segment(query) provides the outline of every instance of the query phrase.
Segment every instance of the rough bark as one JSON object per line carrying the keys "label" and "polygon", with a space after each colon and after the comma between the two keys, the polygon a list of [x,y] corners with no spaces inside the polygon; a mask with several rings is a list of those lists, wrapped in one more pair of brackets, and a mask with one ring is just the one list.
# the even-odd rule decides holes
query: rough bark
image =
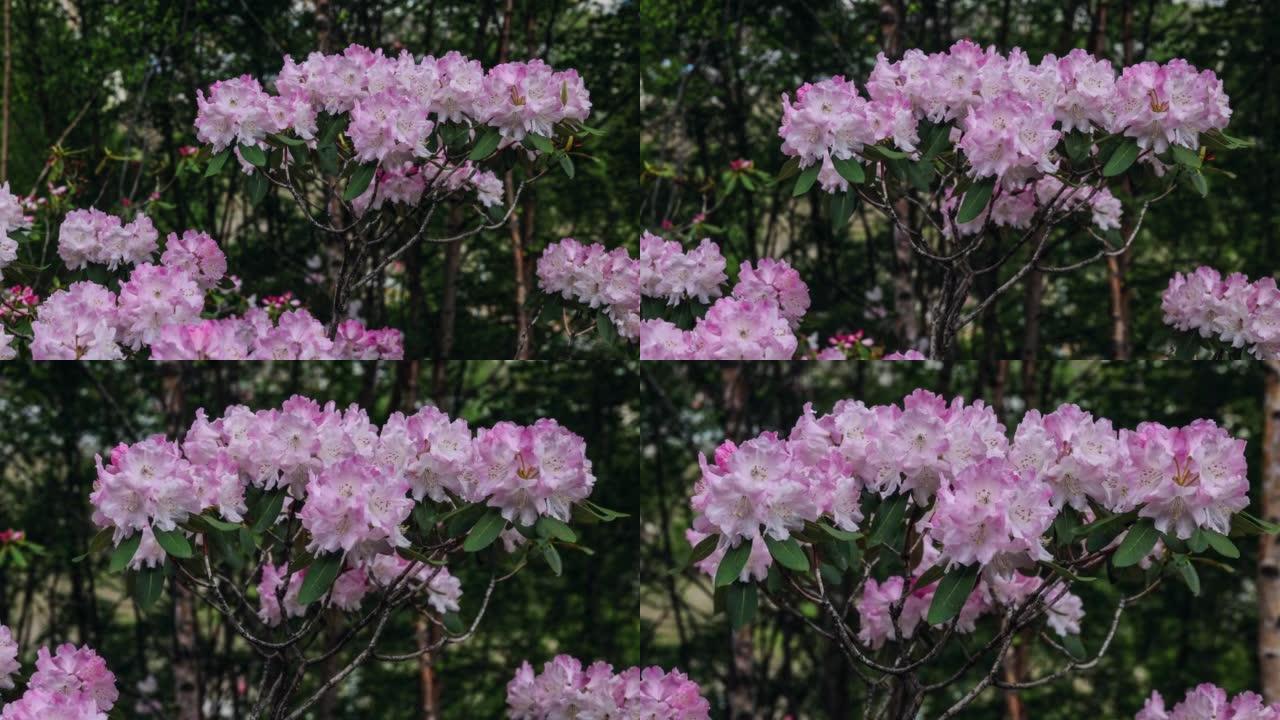
{"label": "rough bark", "polygon": [[[1263,534],[1259,542],[1258,589],[1258,653],[1261,690],[1268,703],[1280,702],[1280,536]],[[1261,500],[1263,517],[1273,522],[1280,522],[1280,361],[1268,361],[1267,365],[1264,396],[1264,424],[1262,482]]]}

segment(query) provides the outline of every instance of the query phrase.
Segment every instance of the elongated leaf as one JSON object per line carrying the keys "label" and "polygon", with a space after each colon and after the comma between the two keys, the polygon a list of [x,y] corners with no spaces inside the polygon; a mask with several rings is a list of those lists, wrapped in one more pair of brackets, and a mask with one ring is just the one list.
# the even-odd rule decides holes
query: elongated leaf
{"label": "elongated leaf", "polygon": [[1136,564],[1152,550],[1161,535],[1150,519],[1142,519],[1131,527],[1112,559],[1115,567],[1128,567]]}
{"label": "elongated leaf", "polygon": [[735,630],[753,621],[756,615],[758,603],[758,592],[755,584],[741,583],[734,583],[726,589],[725,603],[726,611],[730,619],[731,627]]}
{"label": "elongated leaf", "polygon": [[927,161],[931,161],[940,154],[947,151],[951,148],[950,133],[950,127],[947,125],[938,125],[933,128],[928,137],[926,149],[923,155],[923,160]]}
{"label": "elongated leaf", "polygon": [[616,345],[619,341],[619,336],[615,325],[610,317],[602,311],[598,313],[596,322],[598,339],[603,343],[607,345]]}
{"label": "elongated leaf", "polygon": [[442,622],[446,630],[453,635],[458,635],[462,634],[466,631],[466,627],[461,618],[456,612],[450,612],[443,615]]}
{"label": "elongated leaf", "polygon": [[363,194],[368,188],[376,173],[376,165],[373,164],[359,165],[353,172],[349,180],[346,188],[342,196],[343,200],[349,202]]}
{"label": "elongated leaf", "polygon": [[140,531],[134,533],[131,537],[127,538],[120,543],[112,553],[109,564],[109,570],[114,573],[123,571],[136,554],[142,538],[142,534]]}
{"label": "elongated leaf", "polygon": [[1065,135],[1064,140],[1067,155],[1072,162],[1077,164],[1082,162],[1088,158],[1091,145],[1091,138],[1079,130]]}
{"label": "elongated leaf", "polygon": [[898,494],[882,502],[878,511],[874,527],[869,538],[869,547],[887,542],[893,538],[905,515],[909,496],[905,494]]}
{"label": "elongated leaf", "polygon": [[1236,559],[1240,557],[1240,551],[1228,537],[1219,533],[1209,530],[1202,530],[1209,544],[1218,554],[1230,559]]}
{"label": "elongated leaf", "polygon": [[1187,541],[1187,545],[1192,552],[1199,553],[1205,552],[1209,546],[1208,538],[1204,530],[1198,528]]}
{"label": "elongated leaf", "polygon": [[200,516],[202,520],[214,528],[221,531],[228,532],[237,530],[242,526],[241,524],[229,522],[217,517],[207,514]]}
{"label": "elongated leaf", "polygon": [[544,558],[555,575],[559,577],[562,573],[562,560],[556,548],[552,544],[548,543],[542,546],[541,550]]}
{"label": "elongated leaf", "polygon": [[945,567],[942,565],[933,565],[914,581],[912,588],[924,588],[942,579],[945,573]]}
{"label": "elongated leaf", "polygon": [[1061,643],[1064,649],[1074,658],[1081,660],[1085,659],[1087,655],[1086,651],[1078,635],[1068,635],[1062,638]]}
{"label": "elongated leaf", "polygon": [[231,152],[230,147],[212,157],[207,165],[204,177],[212,177],[220,174],[226,164]]}
{"label": "elongated leaf", "polygon": [[285,145],[292,147],[300,147],[306,145],[306,141],[299,138],[293,138],[286,135],[277,133],[270,136],[273,139]]}
{"label": "elongated leaf", "polygon": [[154,606],[163,593],[165,578],[165,567],[148,568],[138,571],[134,579],[134,598],[140,610],[145,612]]}
{"label": "elongated leaf", "polygon": [[1178,570],[1180,575],[1193,594],[1197,596],[1200,594],[1201,586],[1197,571],[1187,556],[1183,555],[1176,555],[1173,560],[1174,567]]}
{"label": "elongated leaf", "polygon": [[778,540],[766,534],[764,538],[771,556],[783,566],[791,570],[802,573],[807,573],[810,568],[807,556],[795,538],[789,538],[785,540]]}
{"label": "elongated leaf", "polygon": [[262,201],[267,193],[270,184],[263,171],[258,171],[245,177],[245,183],[246,193],[251,203],[255,205]]}
{"label": "elongated leaf", "polygon": [[713,534],[706,537],[695,546],[693,548],[687,564],[691,565],[700,562],[710,556],[715,550],[718,545],[720,535]]}
{"label": "elongated leaf", "polygon": [[1122,174],[1130,168],[1137,158],[1140,151],[1136,143],[1132,140],[1126,139],[1117,146],[1104,166],[1102,174],[1106,177],[1112,177]]}
{"label": "elongated leaf", "polygon": [[965,192],[955,219],[956,223],[966,223],[971,222],[980,216],[990,200],[994,187],[995,180],[991,178],[986,178],[970,186]]}
{"label": "elongated leaf", "polygon": [[752,542],[748,540],[740,540],[738,545],[729,549],[722,559],[716,573],[715,582],[716,587],[728,586],[737,580],[746,564],[752,550]]}
{"label": "elongated leaf", "polygon": [[506,521],[497,509],[490,509],[479,519],[471,529],[463,545],[464,552],[476,552],[485,548],[494,542],[505,527]]}
{"label": "elongated leaf", "polygon": [[857,205],[857,196],[851,191],[841,193],[835,193],[831,198],[832,232],[837,234],[846,226]]}
{"label": "elongated leaf", "polygon": [[478,139],[469,154],[469,159],[473,161],[481,160],[486,158],[494,152],[498,146],[501,140],[501,136],[496,129],[489,128]]}
{"label": "elongated leaf", "polygon": [[275,524],[282,510],[286,494],[281,490],[264,495],[252,513],[253,521],[251,527],[253,533],[262,533]]}
{"label": "elongated leaf", "polygon": [[775,179],[779,182],[786,180],[797,175],[800,171],[800,159],[797,157],[792,157],[786,161]]}
{"label": "elongated leaf", "polygon": [[340,573],[343,563],[343,556],[338,553],[319,555],[308,567],[299,592],[297,600],[300,605],[307,605],[320,599],[327,593]]}
{"label": "elongated leaf", "polygon": [[249,145],[242,145],[239,147],[240,153],[244,160],[257,167],[262,167],[266,165],[267,159],[265,152],[260,147]]}
{"label": "elongated leaf", "polygon": [[565,174],[572,180],[575,176],[575,167],[571,158],[567,155],[560,155],[558,159],[561,167]]}
{"label": "elongated leaf", "polygon": [[927,615],[927,622],[931,625],[946,623],[959,614],[976,584],[980,568],[977,564],[969,566],[962,566],[945,573],[936,590]]}
{"label": "elongated leaf", "polygon": [[551,140],[544,136],[534,133],[526,134],[526,139],[531,146],[538,151],[543,153],[550,154],[555,152],[555,147]]}
{"label": "elongated leaf", "polygon": [[543,537],[548,537],[571,543],[577,542],[578,537],[575,531],[569,526],[563,522],[553,517],[547,516],[543,516],[538,519],[536,526],[537,533]]}
{"label": "elongated leaf", "polygon": [[182,559],[191,558],[193,554],[192,547],[181,529],[166,531],[154,529],[153,533],[158,544],[170,555]]}
{"label": "elongated leaf", "polygon": [[1194,169],[1200,169],[1202,165],[1202,160],[1199,153],[1188,148],[1178,145],[1173,145],[1171,148],[1173,157],[1177,163]]}
{"label": "elongated leaf", "polygon": [[78,563],[82,561],[89,556],[101,552],[110,546],[114,531],[112,528],[104,528],[97,533],[90,541],[88,550],[82,555],[73,558],[73,562]]}
{"label": "elongated leaf", "polygon": [[853,184],[862,184],[865,180],[865,171],[861,164],[854,158],[832,160],[833,164],[838,173],[846,180]]}
{"label": "elongated leaf", "polygon": [[793,192],[793,197],[798,197],[803,195],[809,191],[813,186],[821,169],[819,164],[815,164],[802,171],[797,179]]}

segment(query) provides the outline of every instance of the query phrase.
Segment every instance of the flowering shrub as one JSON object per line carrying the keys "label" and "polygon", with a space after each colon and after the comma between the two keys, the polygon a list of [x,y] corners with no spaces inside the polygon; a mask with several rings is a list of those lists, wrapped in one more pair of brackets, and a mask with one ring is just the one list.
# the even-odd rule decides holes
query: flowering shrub
{"label": "flowering shrub", "polygon": [[[700,455],[701,479],[691,500],[695,521],[686,533],[697,568],[713,578],[735,627],[750,621],[757,611],[759,587],[778,608],[794,610],[790,594],[812,603],[842,629],[834,637],[850,661],[907,683],[910,708],[919,709],[925,695],[949,685],[917,686],[906,678],[935,654],[910,641],[926,635],[926,647],[945,642],[954,634],[974,633],[985,616],[996,616],[995,637],[984,649],[1001,658],[1020,629],[1047,627],[1055,639],[1046,641],[1074,667],[1088,656],[1078,636],[1087,609],[1072,584],[1100,581],[1089,574],[1110,561],[1117,582],[1128,581],[1133,565],[1147,567],[1146,589],[1123,599],[1115,615],[1159,584],[1164,574],[1179,576],[1197,594],[1201,585],[1191,559],[1209,549],[1231,559],[1240,555],[1228,534],[1280,529],[1243,511],[1249,502],[1243,441],[1231,437],[1211,420],[1201,419],[1179,428],[1148,421],[1129,431],[1069,404],[1046,414],[1028,410],[1010,438],[990,407],[917,390],[897,405],[869,406],[857,400],[840,400],[830,414],[817,416],[810,405],[788,434],[765,432],[742,443],[724,442],[710,460]],[[898,659],[882,660],[877,651],[891,645]],[[976,691],[944,715],[951,718],[976,695]],[[841,606],[855,609],[856,627],[847,620]],[[1110,632],[1094,657],[1108,650]]]}
{"label": "flowering shrub", "polygon": [[[52,655],[46,645],[38,651],[35,671],[28,680],[24,694],[17,700],[3,705],[0,715],[1,720],[47,720],[51,718],[70,720],[106,720],[118,698],[115,677],[101,657],[92,649],[67,643],[57,647]],[[19,649],[9,628],[0,625],[0,689],[11,691],[15,686],[12,676],[21,669],[17,658]]]}
{"label": "flowering shrub", "polygon": [[658,667],[633,667],[615,674],[611,665],[599,660],[584,669],[580,660],[567,655],[558,655],[544,665],[542,674],[536,674],[528,662],[524,662],[507,686],[508,717],[512,720],[557,720],[561,718],[608,718],[631,719],[662,718],[666,720],[709,720],[709,703],[702,695],[699,686],[678,670],[667,672]]}
{"label": "flowering shrub", "polygon": [[[1077,48],[1061,58],[1048,54],[1036,65],[1017,47],[1006,54],[962,40],[944,52],[928,54],[912,48],[895,62],[881,54],[861,88],[839,75],[782,95],[781,151],[790,158],[782,177],[796,176],[795,195],[805,194],[815,184],[831,196],[830,213],[841,227],[860,201],[885,213],[918,254],[943,267],[951,281],[942,283],[930,339],[932,354],[945,355],[957,332],[1008,287],[1003,284],[972,311],[962,312],[974,275],[998,271],[1004,261],[977,271],[964,260],[984,243],[1018,238],[1033,251],[1015,278],[1033,270],[1064,272],[1124,251],[1132,244],[1149,204],[1171,192],[1176,178],[1204,196],[1214,150],[1237,149],[1249,143],[1222,134],[1232,112],[1220,80],[1211,70],[1198,70],[1183,59],[1135,64],[1117,71],[1110,63]],[[1150,168],[1158,186],[1133,216],[1126,237],[1119,234],[1122,207],[1118,182],[1136,163]],[[1060,241],[1050,231],[1079,221],[1098,247],[1081,261],[1054,267],[1041,261],[1045,252]],[[898,205],[912,206],[908,216]]]}
{"label": "flowering shrub", "polygon": [[[556,71],[540,60],[504,63],[488,69],[457,52],[419,58],[405,50],[394,58],[355,44],[338,54],[312,53],[300,63],[286,56],[270,93],[251,75],[219,81],[198,95],[197,138],[211,150],[206,175],[218,175],[233,154],[245,176],[245,189],[251,201],[259,202],[273,186],[285,189],[313,226],[343,241],[344,257],[335,292],[335,307],[342,312],[352,291],[378,277],[378,273],[418,242],[452,242],[504,225],[525,187],[557,165],[571,178],[575,172],[571,152],[580,145],[579,138],[600,133],[584,124],[591,110],[590,95],[575,69]],[[435,207],[447,203],[474,210],[476,222],[468,229],[448,238],[426,238]],[[503,155],[515,158],[525,174],[516,187],[508,189],[494,171]]]}
{"label": "flowering shrub", "polygon": [[[167,235],[159,259],[159,234],[148,216],[138,213],[130,223],[95,209],[69,211],[57,232],[57,253],[70,270],[82,270],[91,265],[105,265],[108,270],[132,265],[128,276],[104,283],[84,279],[52,292],[42,303],[30,288],[16,287],[0,303],[0,359],[16,358],[15,338],[29,338],[31,356],[37,360],[115,360],[145,350],[155,360],[232,359],[349,359],[400,358],[404,352],[400,331],[367,329],[356,319],[345,320],[331,333],[303,307],[279,313],[262,308],[247,308],[243,314],[233,314],[224,307],[238,291],[238,281],[227,277],[226,257],[212,236],[192,230]],[[0,185],[0,209],[17,206],[17,198]]]}
{"label": "flowering shrub", "polygon": [[[111,551],[111,569],[130,572],[135,601],[144,611],[154,605],[168,582],[182,583],[222,614],[253,647],[274,658],[267,670],[286,678],[306,665],[277,667],[280,647],[293,648],[288,656],[302,663],[309,643],[321,642],[334,654],[353,638],[319,640],[320,618],[336,614],[355,628],[377,628],[347,668],[329,680],[335,684],[376,651],[391,612],[412,608],[442,630],[442,638],[427,649],[396,658],[407,659],[465,640],[478,626],[496,584],[513,576],[536,554],[558,575],[563,567],[558,548],[580,548],[572,521],[615,519],[621,516],[588,501],[595,479],[583,439],[549,418],[524,427],[506,421],[473,432],[467,423],[427,406],[410,416],[396,412],[379,429],[357,405],[344,410],[296,395],[277,409],[255,411],[236,405],[212,419],[201,409],[180,441],[157,436],[113,448],[108,458],[97,457],[97,481],[90,497],[93,522],[101,529],[92,547]],[[461,618],[462,582],[447,569],[482,551],[494,573],[471,621]],[[294,702],[293,689],[281,692],[268,676],[261,685],[255,712],[281,713]],[[248,568],[258,579],[247,591],[233,579],[235,568]],[[318,692],[300,702],[289,717],[297,717],[324,693]]]}
{"label": "flowering shrub", "polygon": [[1142,710],[1135,716],[1135,720],[1199,720],[1203,718],[1213,718],[1217,720],[1277,720],[1280,716],[1280,704],[1266,705],[1262,697],[1252,692],[1241,693],[1229,701],[1226,690],[1207,683],[1188,691],[1183,700],[1167,712],[1162,696],[1157,692],[1153,692]]}
{"label": "flowering shrub", "polygon": [[1175,273],[1162,297],[1162,307],[1166,323],[1181,331],[1197,331],[1201,338],[1214,338],[1237,349],[1243,348],[1259,359],[1280,359],[1280,294],[1274,278],[1267,277],[1251,282],[1243,274],[1233,273],[1224,279],[1216,269],[1202,266],[1190,274]]}

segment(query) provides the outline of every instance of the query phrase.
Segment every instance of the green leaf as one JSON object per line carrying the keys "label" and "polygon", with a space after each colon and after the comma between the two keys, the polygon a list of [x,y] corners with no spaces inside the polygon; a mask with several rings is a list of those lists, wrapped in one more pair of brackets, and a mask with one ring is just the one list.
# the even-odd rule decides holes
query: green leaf
{"label": "green leaf", "polygon": [[720,537],[717,533],[708,536],[694,546],[687,562],[687,566],[700,562],[710,556],[717,548]]}
{"label": "green leaf", "polygon": [[927,622],[931,625],[938,625],[949,621],[960,613],[977,582],[980,567],[976,564],[968,566],[961,566],[946,573],[939,583],[927,614]]}
{"label": "green leaf", "polygon": [[366,164],[359,166],[353,171],[346,188],[342,196],[343,200],[349,202],[363,194],[367,189],[375,176],[377,168],[376,164]]}
{"label": "green leaf", "polygon": [[582,505],[604,522],[612,522],[616,520],[629,517],[629,514],[620,512],[606,508],[589,500],[583,500]]}
{"label": "green leaf", "polygon": [[559,164],[566,175],[572,180],[575,176],[575,167],[571,158],[567,154],[559,156]]}
{"label": "green leaf", "polygon": [[1092,144],[1090,136],[1080,131],[1075,131],[1065,135],[1064,141],[1067,157],[1074,163],[1078,164],[1083,162],[1088,159],[1091,145]]}
{"label": "green leaf", "polygon": [[1127,567],[1135,565],[1151,551],[1161,536],[1150,519],[1142,519],[1131,527],[1112,559],[1115,567]]}
{"label": "green leaf", "polygon": [[910,154],[884,145],[872,145],[865,148],[889,160],[895,160],[907,158]]}
{"label": "green leaf", "polygon": [[210,158],[203,177],[212,177],[220,174],[226,164],[232,149],[228,148]]}
{"label": "green leaf", "polygon": [[190,544],[182,530],[178,529],[167,531],[153,529],[154,536],[158,544],[170,555],[182,559],[193,557],[193,552]]}
{"label": "green leaf", "polygon": [[1202,160],[1199,153],[1188,148],[1178,145],[1171,146],[1173,158],[1179,164],[1194,169],[1200,169],[1202,165]]}
{"label": "green leaf", "polygon": [[329,590],[340,573],[343,563],[343,555],[339,553],[334,553],[317,556],[308,568],[299,591],[297,600],[299,604],[305,606],[322,598]]}
{"label": "green leaf", "polygon": [[965,192],[955,219],[955,223],[968,223],[979,217],[989,202],[994,189],[995,178],[987,178],[977,182],[969,187]]}
{"label": "green leaf", "polygon": [[1067,508],[1056,515],[1053,525],[1055,537],[1057,544],[1062,545],[1070,544],[1074,539],[1076,532],[1079,527],[1079,516],[1074,510]]}
{"label": "green leaf", "polygon": [[263,171],[258,171],[247,176],[245,180],[245,188],[251,204],[255,205],[262,201],[268,191],[270,184]]}
{"label": "green leaf", "polygon": [[265,166],[267,162],[267,157],[264,151],[260,147],[249,145],[241,145],[239,148],[241,156],[252,165],[260,168]]}
{"label": "green leaf", "polygon": [[725,598],[725,606],[732,628],[736,630],[754,620],[758,604],[758,592],[755,584],[741,583],[734,583],[727,588]]}
{"label": "green leaf", "polygon": [[1197,571],[1194,566],[1186,555],[1176,555],[1173,559],[1173,564],[1186,584],[1194,595],[1199,596],[1201,588],[1200,581]]}
{"label": "green leaf", "polygon": [[335,175],[340,172],[338,148],[332,144],[322,145],[317,146],[316,153],[317,165],[323,173],[330,175]]}
{"label": "green leaf", "polygon": [[604,312],[602,311],[597,314],[597,336],[600,341],[607,345],[616,345],[619,341],[619,337],[616,327],[611,318]]}
{"label": "green leaf", "polygon": [[134,579],[134,598],[140,610],[145,612],[154,606],[163,593],[165,578],[165,571],[164,566],[149,568],[138,571]]}
{"label": "green leaf", "polygon": [[448,537],[458,537],[470,530],[486,511],[486,506],[478,503],[463,506],[445,515],[441,520],[446,523],[446,533]]}
{"label": "green leaf", "polygon": [[553,572],[558,578],[562,573],[562,560],[556,548],[551,543],[547,543],[540,547],[544,558]]}
{"label": "green leaf", "polygon": [[1207,180],[1201,171],[1188,169],[1179,175],[1196,193],[1202,197],[1206,197],[1208,193],[1208,185]]}
{"label": "green leaf", "polygon": [[534,133],[530,133],[526,135],[526,139],[533,148],[545,154],[551,154],[555,152],[555,147],[551,140],[544,136]]}
{"label": "green leaf", "polygon": [[450,634],[457,635],[461,635],[466,631],[466,627],[458,613],[454,612],[448,612],[443,616],[442,621],[445,628]]}
{"label": "green leaf", "polygon": [[857,205],[858,196],[851,191],[843,193],[836,193],[831,196],[832,232],[837,235],[847,224]]}
{"label": "green leaf", "polygon": [[142,538],[142,532],[138,531],[121,542],[112,553],[109,564],[109,570],[113,573],[118,573],[124,570],[137,552]]}
{"label": "green leaf", "polygon": [[888,542],[894,537],[904,518],[909,497],[907,494],[898,494],[882,502],[876,514],[876,520],[868,540],[869,547]]}
{"label": "green leaf", "polygon": [[928,136],[926,148],[923,154],[922,159],[926,161],[931,161],[940,154],[947,151],[951,148],[950,133],[950,127],[947,125],[936,125]]}
{"label": "green leaf", "polygon": [[782,566],[799,573],[807,573],[810,568],[807,556],[795,538],[789,538],[785,540],[778,540],[767,534],[764,537],[766,545],[772,557],[779,562]]}
{"label": "green leaf", "polygon": [[715,578],[715,587],[728,586],[737,580],[745,566],[752,550],[752,541],[744,539],[736,546],[731,548],[726,552],[719,565]]}
{"label": "green leaf", "polygon": [[1129,138],[1119,144],[1112,153],[1103,168],[1103,176],[1108,177],[1113,177],[1121,174],[1128,170],[1138,157],[1140,150],[1135,142]]}
{"label": "green leaf", "polygon": [[1048,561],[1043,561],[1043,564],[1047,566],[1057,574],[1066,579],[1073,582],[1094,582],[1098,578],[1077,575],[1064,566]]}
{"label": "green leaf", "polygon": [[277,133],[270,136],[273,139],[285,145],[293,147],[305,146],[307,142],[299,138],[293,138],[281,133]]}
{"label": "green leaf", "polygon": [[840,529],[824,522],[814,523],[823,531],[837,539],[847,541],[853,541],[860,538],[861,534]]}
{"label": "green leaf", "polygon": [[1226,536],[1211,530],[1201,530],[1208,542],[1208,545],[1214,549],[1219,555],[1231,559],[1238,559],[1240,556],[1240,551],[1230,539]]}
{"label": "green leaf", "polygon": [[797,157],[792,157],[786,161],[776,177],[776,182],[781,182],[797,175],[800,171],[800,159]]}
{"label": "green leaf", "polygon": [[1187,541],[1187,545],[1192,552],[1199,553],[1205,552],[1209,546],[1208,538],[1203,529],[1197,528],[1192,535]]}
{"label": "green leaf", "polygon": [[251,528],[253,533],[262,533],[274,525],[282,510],[285,498],[285,491],[277,491],[263,495],[251,514],[252,518]]}
{"label": "green leaf", "polygon": [[464,552],[476,552],[487,547],[495,541],[506,526],[506,521],[497,509],[490,509],[481,517],[471,529],[463,545]]}
{"label": "green leaf", "polygon": [[945,573],[945,567],[942,565],[933,565],[928,570],[915,580],[912,586],[914,588],[924,588],[942,579]]}
{"label": "green leaf", "polygon": [[821,169],[819,164],[815,164],[803,170],[798,177],[793,190],[793,197],[798,197],[803,195],[809,191],[813,186]]}
{"label": "green leaf", "polygon": [[1061,643],[1064,649],[1075,659],[1082,660],[1087,657],[1086,651],[1078,635],[1066,635],[1061,639]]}
{"label": "green leaf", "polygon": [[1112,542],[1123,530],[1125,525],[1136,518],[1136,513],[1131,511],[1127,513],[1111,514],[1076,530],[1076,537],[1086,537],[1086,551],[1091,552],[1096,552]]}
{"label": "green leaf", "polygon": [[489,128],[479,138],[467,157],[472,161],[478,161],[486,158],[494,152],[498,146],[501,140],[501,136],[497,129]]}
{"label": "green leaf", "polygon": [[113,528],[104,528],[97,533],[90,541],[87,552],[77,557],[73,558],[73,562],[77,563],[82,561],[89,556],[101,552],[111,545],[111,542],[114,532]]}
{"label": "green leaf", "polygon": [[202,520],[214,528],[221,531],[228,532],[238,530],[242,525],[238,523],[229,522],[217,517],[207,514],[199,516]]}
{"label": "green leaf", "polygon": [[570,543],[576,543],[578,538],[576,532],[569,526],[565,523],[551,516],[541,516],[536,523],[536,530],[540,536],[553,538]]}
{"label": "green leaf", "polygon": [[839,175],[852,184],[862,184],[865,180],[865,173],[864,169],[857,159],[852,157],[845,159],[833,159],[833,164]]}

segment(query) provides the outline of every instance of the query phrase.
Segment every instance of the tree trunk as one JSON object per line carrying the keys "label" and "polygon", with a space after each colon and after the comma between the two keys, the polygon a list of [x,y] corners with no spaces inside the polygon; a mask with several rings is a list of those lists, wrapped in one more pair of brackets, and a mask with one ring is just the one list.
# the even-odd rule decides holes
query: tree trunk
{"label": "tree trunk", "polygon": [[0,125],[0,182],[8,181],[7,165],[9,153],[10,106],[12,75],[11,13],[11,6],[12,0],[4,0],[3,9],[3,92]]}
{"label": "tree trunk", "polygon": [[[1259,541],[1258,596],[1259,609],[1258,649],[1261,690],[1268,703],[1280,702],[1280,536],[1263,534]],[[1262,482],[1262,516],[1273,522],[1280,521],[1280,361],[1268,361],[1266,365],[1264,404],[1264,424]]]}
{"label": "tree trunk", "polygon": [[[174,699],[177,710],[176,720],[201,720],[202,690],[200,679],[198,636],[195,596],[185,584],[171,581],[169,585],[174,599],[173,615],[174,623],[174,655],[173,659]],[[180,366],[168,366],[162,378],[162,400],[169,437],[176,437],[185,423],[185,382],[190,379]]]}

